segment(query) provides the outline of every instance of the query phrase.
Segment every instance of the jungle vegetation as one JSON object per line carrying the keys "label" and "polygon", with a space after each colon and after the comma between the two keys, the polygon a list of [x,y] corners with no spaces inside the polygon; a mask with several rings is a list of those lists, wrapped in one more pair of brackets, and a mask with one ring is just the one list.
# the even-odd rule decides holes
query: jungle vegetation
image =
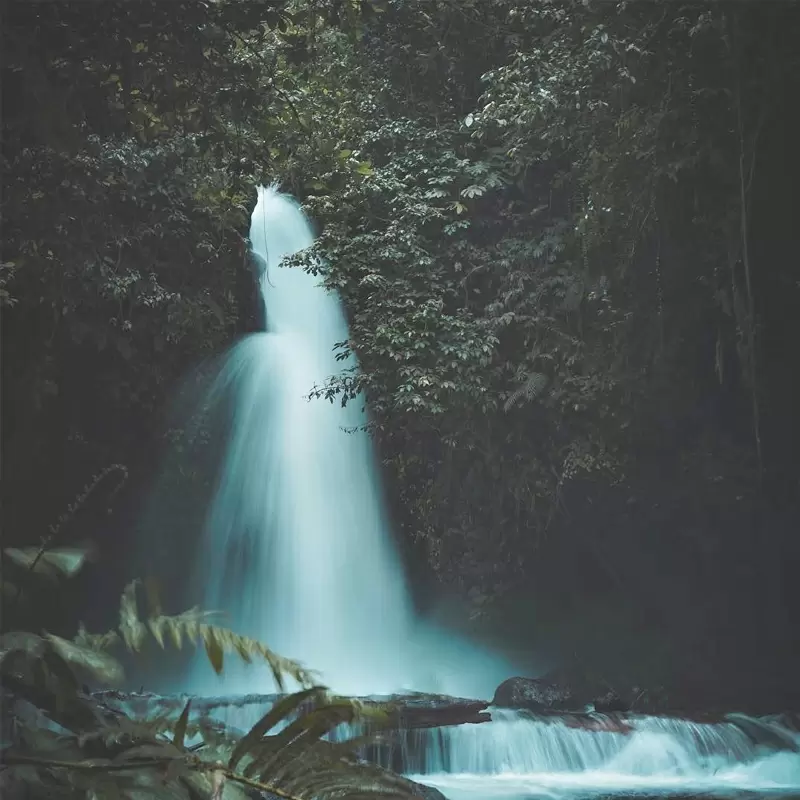
{"label": "jungle vegetation", "polygon": [[[44,629],[49,622],[36,601],[44,594],[57,596],[61,585],[81,572],[88,552],[76,547],[59,547],[53,536],[47,536],[38,547],[3,549],[4,598],[0,645],[2,724],[0,731],[0,790],[8,798],[128,798],[157,797],[192,800],[231,800],[268,797],[295,800],[335,798],[410,798],[418,795],[415,785],[358,757],[359,748],[379,740],[378,732],[390,722],[391,706],[365,708],[355,700],[334,696],[315,682],[315,675],[299,663],[278,656],[261,643],[213,623],[213,615],[195,608],[178,615],[165,615],[154,583],[146,583],[147,614],[140,617],[142,582],[132,581],[122,592],[117,627],[102,634],[91,634],[81,624],[76,635],[67,640]],[[133,714],[111,706],[95,688],[123,683],[123,664],[111,651],[121,647],[138,654],[150,644],[180,648],[186,642],[203,647],[215,672],[222,673],[227,653],[249,662],[266,661],[282,694],[247,733],[223,723],[207,710],[191,715],[193,698],[187,698],[180,714]],[[342,725],[357,725],[368,734],[325,738]],[[302,688],[285,694],[284,678],[289,676]]]}
{"label": "jungle vegetation", "polygon": [[[166,407],[182,375],[258,324],[245,238],[255,183],[276,180],[301,199],[319,227],[325,279],[344,299],[361,370],[318,390],[335,403],[365,391],[400,535],[415,559],[479,616],[510,608],[534,620],[536,636],[556,627],[566,645],[623,667],[646,656],[693,675],[725,662],[752,679],[767,661],[796,651],[789,569],[798,555],[798,368],[795,319],[800,311],[795,126],[792,117],[800,86],[800,13],[795,3],[663,3],[490,0],[298,0],[140,2],[6,2],[3,12],[3,253],[0,271],[3,347],[3,499],[6,535],[12,545],[29,546],[87,479],[109,464],[125,464],[131,476],[117,500],[135,509],[154,474]],[[124,542],[125,518],[77,514],[69,534],[92,537],[106,554]]]}

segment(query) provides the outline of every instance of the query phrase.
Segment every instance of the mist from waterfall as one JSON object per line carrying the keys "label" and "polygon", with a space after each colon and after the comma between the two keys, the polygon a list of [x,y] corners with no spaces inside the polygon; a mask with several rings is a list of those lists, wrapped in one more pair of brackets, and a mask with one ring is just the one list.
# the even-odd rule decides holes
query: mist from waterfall
{"label": "mist from waterfall", "polygon": [[[309,398],[309,394],[339,372],[356,367],[354,358],[336,360],[334,346],[349,339],[346,320],[338,297],[323,286],[320,278],[304,270],[282,265],[284,257],[308,248],[315,241],[310,225],[296,201],[272,188],[260,187],[251,222],[250,237],[266,319],[266,331],[247,337],[230,350],[206,402],[228,404],[230,414],[227,449],[208,517],[197,580],[202,589],[204,607],[224,610],[234,630],[261,639],[276,651],[321,672],[323,681],[337,691],[355,694],[415,690],[488,697],[511,670],[505,663],[455,636],[415,621],[401,564],[390,537],[371,442],[363,427],[367,420],[362,397],[346,403]],[[267,670],[228,663],[221,679],[216,679],[206,664],[196,663],[192,688],[196,691],[262,692],[272,687]]]}

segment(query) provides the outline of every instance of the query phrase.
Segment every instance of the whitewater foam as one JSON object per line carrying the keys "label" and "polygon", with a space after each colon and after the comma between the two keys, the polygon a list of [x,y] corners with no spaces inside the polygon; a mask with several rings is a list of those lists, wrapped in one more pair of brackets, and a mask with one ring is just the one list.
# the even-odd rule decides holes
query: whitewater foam
{"label": "whitewater foam", "polygon": [[628,733],[596,732],[568,726],[566,719],[545,719],[518,712],[493,709],[491,723],[442,729],[429,735],[424,752],[409,771],[412,778],[440,789],[451,800],[470,800],[480,798],[563,798],[627,794],[670,796],[711,792],[726,797],[748,792],[792,797],[800,795],[800,736],[781,725],[781,734],[792,751],[777,752],[746,730],[776,723],[750,719],[744,729],[740,720],[709,724],[665,717],[626,716],[624,721],[634,729]]}

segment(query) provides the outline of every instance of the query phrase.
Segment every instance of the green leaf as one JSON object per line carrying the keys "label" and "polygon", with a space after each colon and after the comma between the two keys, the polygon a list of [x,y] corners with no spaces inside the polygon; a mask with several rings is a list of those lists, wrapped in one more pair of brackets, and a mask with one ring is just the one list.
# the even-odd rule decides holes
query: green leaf
{"label": "green leaf", "polygon": [[113,685],[120,684],[124,678],[124,671],[121,664],[106,652],[88,647],[81,646],[49,633],[45,633],[45,637],[59,656],[70,666],[84,669],[102,683]]}
{"label": "green leaf", "polygon": [[43,550],[38,547],[29,547],[27,548],[5,548],[3,553],[15,563],[38,574],[45,575],[49,577],[73,577],[81,570],[89,556],[90,548],[65,547]]}
{"label": "green leaf", "polygon": [[184,741],[189,718],[190,709],[192,701],[191,697],[187,702],[176,724],[173,739],[173,744],[180,749],[184,749]]}
{"label": "green leaf", "polygon": [[224,663],[224,651],[221,643],[212,626],[207,626],[203,632],[203,638],[206,651],[209,661],[217,675],[222,674]]}
{"label": "green leaf", "polygon": [[139,580],[134,580],[127,585],[121,598],[119,616],[119,630],[127,647],[135,652],[140,649],[147,635],[147,628],[140,620],[138,614],[136,591]]}
{"label": "green leaf", "polygon": [[250,730],[238,743],[231,756],[228,765],[230,769],[234,769],[242,758],[259,742],[266,733],[296,710],[304,702],[312,698],[319,700],[327,695],[327,687],[316,686],[305,690],[288,695],[277,702]]}
{"label": "green leaf", "polygon": [[311,748],[340,724],[353,722],[359,712],[358,702],[346,699],[329,703],[300,717],[274,736],[267,739],[255,754],[253,760],[244,771],[247,776],[267,776],[286,769],[290,763],[308,754]]}
{"label": "green leaf", "polygon": [[461,196],[467,198],[471,198],[484,195],[485,189],[483,186],[473,184],[460,192]]}

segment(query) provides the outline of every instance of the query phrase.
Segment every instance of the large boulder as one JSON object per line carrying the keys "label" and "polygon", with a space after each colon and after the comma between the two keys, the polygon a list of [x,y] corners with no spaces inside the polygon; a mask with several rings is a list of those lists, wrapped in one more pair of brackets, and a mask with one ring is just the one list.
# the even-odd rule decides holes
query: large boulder
{"label": "large boulder", "polygon": [[591,704],[595,712],[604,713],[613,713],[626,712],[630,710],[630,702],[625,699],[614,689],[609,689],[597,695],[593,700]]}
{"label": "large boulder", "polygon": [[576,709],[581,705],[568,685],[563,685],[545,678],[529,678],[517,676],[508,679],[499,685],[495,692],[492,705],[502,708],[525,709],[533,711],[562,710]]}
{"label": "large boulder", "polygon": [[630,710],[630,701],[613,689],[584,680],[571,680],[556,674],[550,674],[540,678],[513,677],[506,680],[497,688],[493,701],[493,705],[504,708],[524,709],[536,712],[549,711],[576,711],[589,708],[601,713],[616,713]]}

